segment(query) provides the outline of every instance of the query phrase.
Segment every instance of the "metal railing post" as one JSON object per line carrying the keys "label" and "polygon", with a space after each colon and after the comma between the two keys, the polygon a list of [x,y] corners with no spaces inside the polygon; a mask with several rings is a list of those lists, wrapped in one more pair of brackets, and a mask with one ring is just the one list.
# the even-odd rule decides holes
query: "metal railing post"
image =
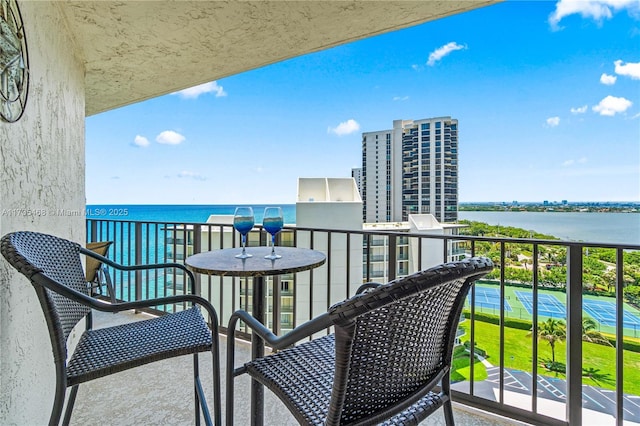
{"label": "metal railing post", "polygon": [[531,332],[532,340],[532,385],[531,389],[532,403],[531,408],[533,413],[538,413],[538,355],[538,299],[539,295],[538,288],[538,252],[538,245],[534,243],[533,250],[533,261],[532,265],[533,271],[532,295],[533,299],[532,326]]}
{"label": "metal railing post", "polygon": [[443,258],[442,262],[445,263],[449,261],[448,241],[448,240],[449,239],[445,238],[442,240],[443,246]]}
{"label": "metal railing post", "polygon": [[[192,244],[193,254],[201,253],[201,225],[197,224],[193,226],[193,235]],[[195,281],[194,284],[194,293],[201,296],[201,284],[202,278],[201,274],[194,274]],[[185,227],[184,248],[185,261],[188,255],[188,247],[188,242],[187,244],[188,236],[188,231]],[[186,284],[187,278],[186,274],[182,275],[184,275],[184,281]],[[211,299],[211,295],[209,295],[209,299]]]}
{"label": "metal railing post", "polygon": [[90,220],[91,238],[89,241],[93,242],[97,241],[97,221],[95,220]]}
{"label": "metal railing post", "polygon": [[[135,241],[134,242],[134,260],[136,266],[142,264],[142,222],[136,222],[134,226],[135,231],[134,236]],[[142,271],[138,269],[135,273],[135,300],[142,300]]]}
{"label": "metal railing post", "polygon": [[500,244],[500,279],[499,298],[500,302],[499,325],[499,360],[498,358],[499,366],[499,392],[498,401],[504,405],[505,378],[504,355],[505,348],[504,343],[505,332],[504,327],[504,295],[506,255],[506,248],[505,243],[503,240]]}
{"label": "metal railing post", "polygon": [[367,234],[366,237],[366,255],[365,264],[366,269],[365,282],[370,282],[371,280],[371,244],[372,234]]}
{"label": "metal railing post", "polygon": [[624,419],[624,391],[623,387],[624,383],[624,331],[623,327],[624,315],[623,292],[624,284],[624,258],[622,249],[616,249],[616,283],[615,287],[616,311],[616,324],[615,329],[616,343],[615,347],[616,353],[616,398],[616,412],[615,410],[616,426],[622,426]]}
{"label": "metal railing post", "polygon": [[388,281],[392,281],[396,279],[397,273],[397,235],[388,235],[388,248],[389,246],[388,255]]}
{"label": "metal railing post", "polygon": [[567,247],[567,275],[566,294],[567,316],[567,335],[566,340],[567,344],[566,365],[567,390],[566,403],[566,420],[571,424],[582,425],[582,303],[582,262],[582,246],[578,244],[572,244]]}

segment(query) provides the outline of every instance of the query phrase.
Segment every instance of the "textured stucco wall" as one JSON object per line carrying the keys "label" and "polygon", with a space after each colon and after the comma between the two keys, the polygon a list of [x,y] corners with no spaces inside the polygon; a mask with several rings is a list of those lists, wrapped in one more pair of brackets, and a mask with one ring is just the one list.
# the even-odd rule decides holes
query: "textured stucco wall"
{"label": "textured stucco wall", "polygon": [[[68,33],[59,8],[54,2],[34,2],[20,1],[19,5],[25,25],[29,50],[31,77],[29,97],[25,114],[17,123],[0,122],[0,235],[17,230],[33,230],[54,234],[80,242],[85,240],[84,210],[85,202],[84,177],[84,68],[81,59],[74,56],[74,45]],[[4,259],[0,257],[0,424],[47,424],[54,396],[55,378],[51,348],[47,329],[35,292],[27,280],[12,269]],[[80,212],[80,216],[57,216],[51,211],[63,208],[71,213]],[[39,215],[29,215],[28,210],[39,211]]]}

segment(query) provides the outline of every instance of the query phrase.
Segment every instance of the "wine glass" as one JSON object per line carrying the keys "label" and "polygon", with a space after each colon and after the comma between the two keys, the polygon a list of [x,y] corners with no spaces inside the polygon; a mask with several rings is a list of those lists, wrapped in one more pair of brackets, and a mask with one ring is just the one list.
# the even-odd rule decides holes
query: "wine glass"
{"label": "wine glass", "polygon": [[270,259],[274,260],[283,257],[275,253],[275,248],[276,234],[282,230],[283,226],[283,213],[281,207],[266,207],[264,213],[263,222],[263,226],[266,231],[272,236],[272,249],[271,254],[265,256],[266,259]]}
{"label": "wine glass", "polygon": [[233,225],[236,231],[237,231],[241,234],[242,248],[242,252],[234,257],[244,259],[248,258],[253,256],[251,254],[247,254],[245,249],[246,245],[246,241],[247,235],[254,225],[254,215],[252,207],[238,207],[235,211]]}

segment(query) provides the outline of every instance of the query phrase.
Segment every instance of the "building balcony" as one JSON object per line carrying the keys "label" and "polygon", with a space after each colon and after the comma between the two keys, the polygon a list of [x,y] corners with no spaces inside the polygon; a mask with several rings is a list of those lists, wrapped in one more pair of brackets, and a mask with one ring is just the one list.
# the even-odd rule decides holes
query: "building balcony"
{"label": "building balcony", "polygon": [[[459,403],[460,417],[471,407],[528,423],[549,425],[590,424],[605,425],[640,424],[640,378],[637,367],[640,363],[640,311],[635,300],[622,291],[634,277],[631,258],[637,256],[640,246],[583,242],[455,235],[437,235],[381,230],[336,230],[296,227],[287,227],[297,245],[323,251],[327,256],[326,264],[316,269],[288,276],[289,290],[271,298],[267,321],[277,332],[294,327],[326,311],[329,306],[354,294],[359,285],[369,281],[386,282],[442,262],[466,256],[484,255],[492,258],[497,268],[484,281],[476,284],[467,301],[460,340],[465,346],[457,348],[453,384],[453,399]],[[175,260],[164,257],[164,234],[151,235],[151,241],[159,241],[157,248],[138,238],[145,223],[128,222],[116,233],[109,229],[115,222],[89,219],[87,223],[87,239],[97,241],[116,235],[124,241],[117,241],[109,257],[123,264],[140,258],[149,263]],[[195,275],[203,296],[213,302],[224,326],[233,311],[243,306],[240,295],[250,288],[244,280]],[[137,295],[152,296],[156,290],[153,283],[163,281],[163,276],[125,275],[114,276],[117,297],[130,300]],[[564,333],[552,351],[540,331],[548,319],[561,321]],[[214,233],[199,233],[202,225],[194,224],[194,253],[205,251],[220,237]],[[595,320],[595,329],[609,344],[598,344],[582,340],[584,319]],[[267,402],[267,416],[275,415],[266,424],[287,424],[294,421],[278,417],[287,411]],[[605,278],[596,278],[592,271],[599,267],[593,263],[595,253],[606,253]],[[187,383],[185,391],[167,393],[185,401],[185,415],[190,415],[191,386]],[[248,415],[246,393],[238,392],[237,415]],[[148,415],[144,410],[145,402],[139,404],[141,416],[154,415],[158,398],[141,393],[141,398],[156,398],[148,404],[155,408]],[[249,239],[253,245],[260,245],[260,229]],[[156,396],[158,387],[170,386],[169,382],[148,386]],[[375,240],[386,242],[374,252],[370,251]],[[94,411],[101,403],[88,404]],[[230,239],[227,243],[237,247],[238,242]],[[267,283],[269,296],[275,294]],[[475,424],[460,420],[458,424]]]}
{"label": "building balcony", "polygon": [[[98,418],[103,425],[139,424],[152,425],[172,424],[181,425],[194,424],[193,413],[193,381],[191,372],[193,360],[192,356],[183,356],[149,364],[85,383],[80,386],[70,425],[95,424]],[[523,424],[454,402],[454,417],[458,424],[473,426],[502,426]],[[241,425],[250,425],[250,380],[247,374],[235,379],[234,424]],[[264,425],[297,425],[296,420],[282,403],[270,391],[265,390]],[[94,327],[98,328],[146,318],[149,314],[128,312],[117,314],[94,312]],[[212,366],[210,354],[202,353],[199,357],[199,370],[209,409],[213,410]],[[250,343],[237,340],[236,347],[237,366],[250,360]],[[441,425],[444,421],[440,410],[424,421],[422,425]],[[226,354],[226,337],[221,334],[221,353]],[[225,387],[222,383],[222,404],[225,400]],[[222,376],[224,382],[224,361]]]}

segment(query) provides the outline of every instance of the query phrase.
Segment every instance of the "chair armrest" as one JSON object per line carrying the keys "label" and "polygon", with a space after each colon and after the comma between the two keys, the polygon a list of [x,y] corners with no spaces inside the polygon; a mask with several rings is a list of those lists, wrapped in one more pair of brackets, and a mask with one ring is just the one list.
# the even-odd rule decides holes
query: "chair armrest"
{"label": "chair armrest", "polygon": [[227,332],[229,337],[229,342],[232,342],[235,335],[236,322],[241,319],[253,331],[260,337],[270,346],[275,349],[281,349],[289,346],[297,342],[318,332],[328,328],[334,325],[327,312],[297,327],[284,335],[279,337],[266,327],[250,314],[243,310],[238,310],[232,314],[230,319]]}
{"label": "chair armrest", "polygon": [[363,284],[357,289],[356,294],[356,295],[361,294],[367,290],[379,287],[379,286],[383,285],[383,284],[375,282],[370,282]]}
{"label": "chair armrest", "polygon": [[194,273],[187,269],[185,265],[177,263],[162,263],[156,264],[134,265],[122,265],[115,262],[90,250],[80,246],[80,253],[98,260],[107,265],[119,270],[130,271],[156,269],[173,268],[182,269],[188,277],[191,288],[191,294],[195,295],[196,293]]}
{"label": "chair armrest", "polygon": [[170,296],[160,298],[148,299],[139,301],[110,304],[77,291],[69,287],[60,284],[40,272],[32,276],[33,281],[67,298],[85,306],[101,311],[108,312],[119,312],[127,310],[137,309],[182,302],[189,302],[200,305],[209,313],[212,324],[217,332],[218,322],[217,313],[211,304],[205,299],[199,296],[190,294]]}

